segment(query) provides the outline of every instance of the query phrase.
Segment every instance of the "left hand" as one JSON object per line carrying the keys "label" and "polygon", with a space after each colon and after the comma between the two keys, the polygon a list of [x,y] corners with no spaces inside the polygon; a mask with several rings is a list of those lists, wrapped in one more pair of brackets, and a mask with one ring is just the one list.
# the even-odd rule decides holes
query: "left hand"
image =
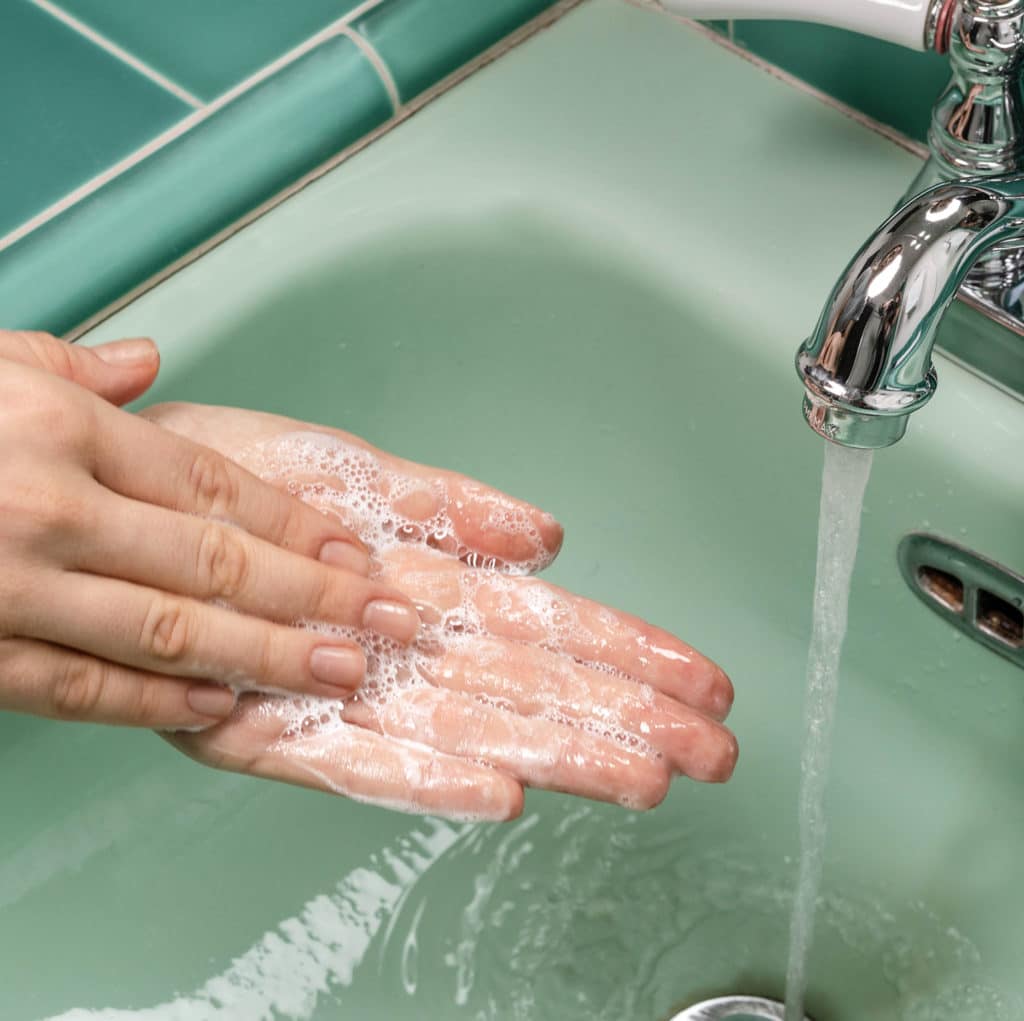
{"label": "left hand", "polygon": [[725,781],[733,770],[738,746],[722,722],[732,703],[732,684],[717,666],[672,634],[524,575],[551,562],[561,544],[561,529],[549,515],[463,476],[402,461],[342,432],[260,413],[177,403],[143,411],[145,418],[210,447],[324,510],[339,513],[372,551],[372,575],[401,590],[416,603],[425,626],[409,650],[366,633],[354,636],[368,654],[367,682],[345,702],[252,693],[243,695],[230,719],[201,733],[172,735],[173,743],[200,762],[409,810],[461,817],[507,819],[521,812],[523,785],[558,790],[642,809],[660,803],[674,774],[705,781]]}

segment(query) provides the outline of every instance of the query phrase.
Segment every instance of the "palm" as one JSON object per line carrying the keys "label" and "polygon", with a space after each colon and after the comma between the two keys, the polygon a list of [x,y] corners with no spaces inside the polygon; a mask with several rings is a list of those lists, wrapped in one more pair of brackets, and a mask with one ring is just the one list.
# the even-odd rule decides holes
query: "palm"
{"label": "palm", "polygon": [[[550,516],[464,477],[394,459],[343,433],[252,412],[176,404],[151,409],[146,416],[224,453],[318,507],[344,517],[373,551],[375,574],[403,591],[419,605],[424,627],[408,649],[369,633],[352,634],[368,654],[367,680],[358,694],[344,701],[248,692],[228,721],[201,733],[174,735],[173,742],[190,756],[211,765],[416,811],[473,818],[511,818],[521,809],[522,785],[548,788],[645,809],[661,801],[675,773],[713,782],[728,779],[737,753],[733,736],[720,723],[731,703],[731,685],[721,670],[686,644],[657,628],[527,576],[553,560],[562,535]],[[301,622],[315,629],[338,631],[324,622]]]}

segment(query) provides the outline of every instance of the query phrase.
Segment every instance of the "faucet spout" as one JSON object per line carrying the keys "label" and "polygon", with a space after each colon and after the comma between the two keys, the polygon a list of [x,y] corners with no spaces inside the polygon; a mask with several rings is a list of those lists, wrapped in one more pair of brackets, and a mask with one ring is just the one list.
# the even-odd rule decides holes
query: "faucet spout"
{"label": "faucet spout", "polygon": [[880,448],[893,444],[905,434],[909,415],[927,402],[937,385],[931,355],[940,322],[969,271],[983,256],[1009,240],[1024,238],[1024,176],[936,185],[914,197],[895,212],[860,249],[831,292],[814,332],[798,350],[796,363],[806,391],[802,410],[809,425],[826,439],[849,447]]}

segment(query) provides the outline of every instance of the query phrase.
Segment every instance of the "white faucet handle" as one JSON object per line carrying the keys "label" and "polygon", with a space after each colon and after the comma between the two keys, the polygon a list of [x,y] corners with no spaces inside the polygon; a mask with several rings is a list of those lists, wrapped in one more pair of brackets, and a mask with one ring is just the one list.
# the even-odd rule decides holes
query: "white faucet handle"
{"label": "white faucet handle", "polygon": [[850,30],[917,50],[929,49],[929,35],[941,13],[952,5],[952,0],[655,0],[655,4],[670,12],[688,17],[706,19],[772,19],[816,22]]}

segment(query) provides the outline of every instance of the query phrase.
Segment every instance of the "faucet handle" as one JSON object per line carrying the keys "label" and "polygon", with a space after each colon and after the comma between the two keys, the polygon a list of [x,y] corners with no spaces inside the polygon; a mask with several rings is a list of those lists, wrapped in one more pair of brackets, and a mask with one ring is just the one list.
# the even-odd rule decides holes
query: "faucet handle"
{"label": "faucet handle", "polygon": [[928,143],[937,165],[930,181],[999,176],[1024,170],[1024,102],[1021,71],[1024,66],[1024,0],[949,0],[940,12],[933,38],[934,49],[949,54],[953,77],[934,107]]}
{"label": "faucet handle", "polygon": [[917,50],[931,49],[942,10],[953,7],[955,0],[815,0],[648,0],[649,4],[675,14],[693,18],[716,19],[768,19],[816,22],[850,30]]}

